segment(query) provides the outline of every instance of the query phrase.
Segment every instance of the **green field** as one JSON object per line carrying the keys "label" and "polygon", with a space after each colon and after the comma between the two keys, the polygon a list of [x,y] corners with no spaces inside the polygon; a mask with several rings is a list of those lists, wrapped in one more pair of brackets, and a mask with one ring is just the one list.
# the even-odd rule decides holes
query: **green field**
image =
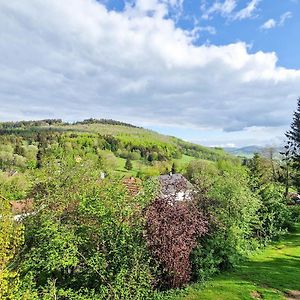
{"label": "green field", "polygon": [[133,166],[132,170],[126,170],[125,166],[126,160],[126,159],[118,157],[117,158],[117,167],[116,172],[117,174],[125,176],[125,174],[128,178],[128,175],[132,176],[136,176],[139,170],[139,165],[142,165],[142,162],[140,161],[132,161],[132,166]]}
{"label": "green field", "polygon": [[190,162],[196,159],[197,158],[195,158],[191,156],[185,155],[181,155],[183,156],[179,159],[174,159],[175,164],[181,169],[186,167]]}
{"label": "green field", "polygon": [[251,257],[234,271],[221,274],[205,284],[195,284],[190,286],[182,293],[171,298],[178,300],[182,299],[187,300],[195,300],[199,299],[210,300],[230,300],[245,299],[243,300],[258,299],[272,300],[281,299],[300,299],[300,296],[289,296],[290,291],[300,292],[300,225],[298,225],[295,233],[289,234],[281,241],[265,249],[261,252]]}
{"label": "green field", "polygon": [[[117,156],[117,161],[118,167],[117,165],[116,173],[121,175],[128,176],[128,175],[132,176],[136,176],[138,173],[140,169],[147,167],[146,163],[145,162],[141,160],[133,161],[132,162],[133,167],[132,170],[127,170],[125,169],[125,165],[126,159],[118,157]],[[174,159],[173,162],[174,162],[176,166],[177,172],[181,172],[183,173],[185,172],[188,165],[191,161],[199,160],[212,163],[212,164],[215,163],[208,160],[201,159],[186,155],[181,155],[183,156],[179,159]],[[172,161],[165,164],[167,165],[169,170],[171,170],[172,165]],[[151,169],[151,166],[148,166],[149,169]]]}

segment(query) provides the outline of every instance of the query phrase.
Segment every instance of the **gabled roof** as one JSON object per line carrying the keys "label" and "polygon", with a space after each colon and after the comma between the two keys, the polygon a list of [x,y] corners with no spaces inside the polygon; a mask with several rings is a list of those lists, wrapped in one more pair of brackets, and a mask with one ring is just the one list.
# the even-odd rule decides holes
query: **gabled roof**
{"label": "gabled roof", "polygon": [[172,196],[170,197],[175,197],[175,200],[190,200],[192,196],[192,193],[194,188],[193,186],[183,175],[179,174],[171,174],[169,175],[162,175],[158,177],[158,178],[160,185],[160,193],[162,197],[166,198]]}

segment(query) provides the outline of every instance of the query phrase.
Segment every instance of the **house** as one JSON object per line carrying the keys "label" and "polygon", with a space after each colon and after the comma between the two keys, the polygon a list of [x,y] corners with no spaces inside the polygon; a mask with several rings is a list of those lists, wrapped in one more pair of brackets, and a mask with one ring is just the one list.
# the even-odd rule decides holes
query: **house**
{"label": "house", "polygon": [[[191,200],[193,192],[194,187],[183,175],[179,174],[170,174],[166,175],[162,175],[158,177],[159,187],[159,193],[162,198],[166,198],[170,199],[170,197],[176,201],[182,201]],[[137,178],[131,177],[129,178],[125,178],[121,181],[126,188],[128,192],[131,196],[137,196],[142,189],[141,184],[141,180]]]}
{"label": "house", "polygon": [[159,182],[160,186],[160,195],[162,198],[169,199],[171,198],[176,201],[183,201],[192,200],[194,187],[193,186],[183,175],[179,174],[173,174],[171,173],[167,175],[162,175],[158,177]]}

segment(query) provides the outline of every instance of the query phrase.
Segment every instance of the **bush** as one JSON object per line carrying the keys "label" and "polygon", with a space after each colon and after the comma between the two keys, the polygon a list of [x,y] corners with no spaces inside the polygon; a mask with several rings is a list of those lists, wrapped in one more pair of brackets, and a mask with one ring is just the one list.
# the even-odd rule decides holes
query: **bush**
{"label": "bush", "polygon": [[137,177],[144,179],[147,179],[153,177],[161,175],[160,174],[160,169],[154,166],[146,166],[144,167],[140,167],[138,171]]}
{"label": "bush", "polygon": [[295,223],[299,223],[300,221],[300,205],[294,205],[289,207],[291,221]]}
{"label": "bush", "polygon": [[162,272],[159,284],[160,288],[176,288],[188,283],[190,279],[191,273],[190,255],[196,244],[196,239],[206,233],[207,229],[207,224],[205,219],[192,201],[177,201],[171,198],[159,198],[148,206],[146,213],[147,222],[146,225],[146,234],[147,244],[151,253],[162,268]]}
{"label": "bush", "polygon": [[0,194],[9,200],[20,200],[25,198],[27,194],[30,187],[30,185],[29,181],[24,174],[20,173],[17,173],[13,175],[12,176],[7,173],[3,172],[0,172]]}
{"label": "bush", "polygon": [[15,299],[14,297],[17,290],[18,280],[18,274],[12,267],[19,249],[23,242],[23,226],[13,220],[10,209],[9,201],[1,196],[0,197],[0,299]]}
{"label": "bush", "polygon": [[[252,236],[253,223],[257,220],[256,213],[260,206],[260,202],[251,191],[248,186],[248,178],[246,170],[239,165],[229,162],[219,162],[216,167],[208,165],[199,165],[193,168],[193,176],[199,188],[199,195],[204,195],[198,202],[201,210],[205,212],[209,220],[208,233],[206,236],[198,240],[198,244],[192,256],[193,270],[193,279],[202,281],[216,272],[231,268],[237,264],[241,258],[248,254],[249,251],[257,247],[257,243]],[[206,172],[207,166],[210,173],[216,174],[212,179]]]}
{"label": "bush", "polygon": [[131,160],[128,158],[125,163],[125,169],[130,170],[132,170],[133,166]]}
{"label": "bush", "polygon": [[291,216],[287,205],[285,200],[283,196],[285,190],[278,184],[270,183],[266,183],[260,186],[259,190],[257,192],[259,199],[260,197],[261,205],[257,212],[258,220],[254,227],[254,235],[262,244],[266,244],[272,240],[277,238],[284,233],[291,227],[292,223]]}
{"label": "bush", "polygon": [[63,167],[53,170],[39,186],[47,187],[47,196],[43,195],[41,199],[36,194],[36,205],[38,213],[27,218],[25,224],[26,228],[25,235],[26,250],[22,254],[20,266],[23,293],[35,294],[33,293],[48,294],[55,288],[59,294],[89,296],[94,293],[93,299],[148,299],[153,293],[152,288],[153,274],[151,262],[143,236],[143,223],[142,210],[148,199],[148,194],[133,198],[127,194],[123,186],[117,181],[110,182],[105,179],[98,183],[92,175],[84,172],[93,168],[82,162],[83,166],[74,166],[70,169]]}

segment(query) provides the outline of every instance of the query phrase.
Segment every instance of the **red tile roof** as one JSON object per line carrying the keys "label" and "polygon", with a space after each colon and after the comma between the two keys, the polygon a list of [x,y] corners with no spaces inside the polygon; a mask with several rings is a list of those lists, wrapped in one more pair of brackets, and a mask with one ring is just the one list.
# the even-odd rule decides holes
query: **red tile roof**
{"label": "red tile roof", "polygon": [[133,177],[129,177],[131,178],[126,178],[122,181],[126,188],[127,188],[128,192],[131,196],[135,196],[138,195],[141,189],[141,180]]}

